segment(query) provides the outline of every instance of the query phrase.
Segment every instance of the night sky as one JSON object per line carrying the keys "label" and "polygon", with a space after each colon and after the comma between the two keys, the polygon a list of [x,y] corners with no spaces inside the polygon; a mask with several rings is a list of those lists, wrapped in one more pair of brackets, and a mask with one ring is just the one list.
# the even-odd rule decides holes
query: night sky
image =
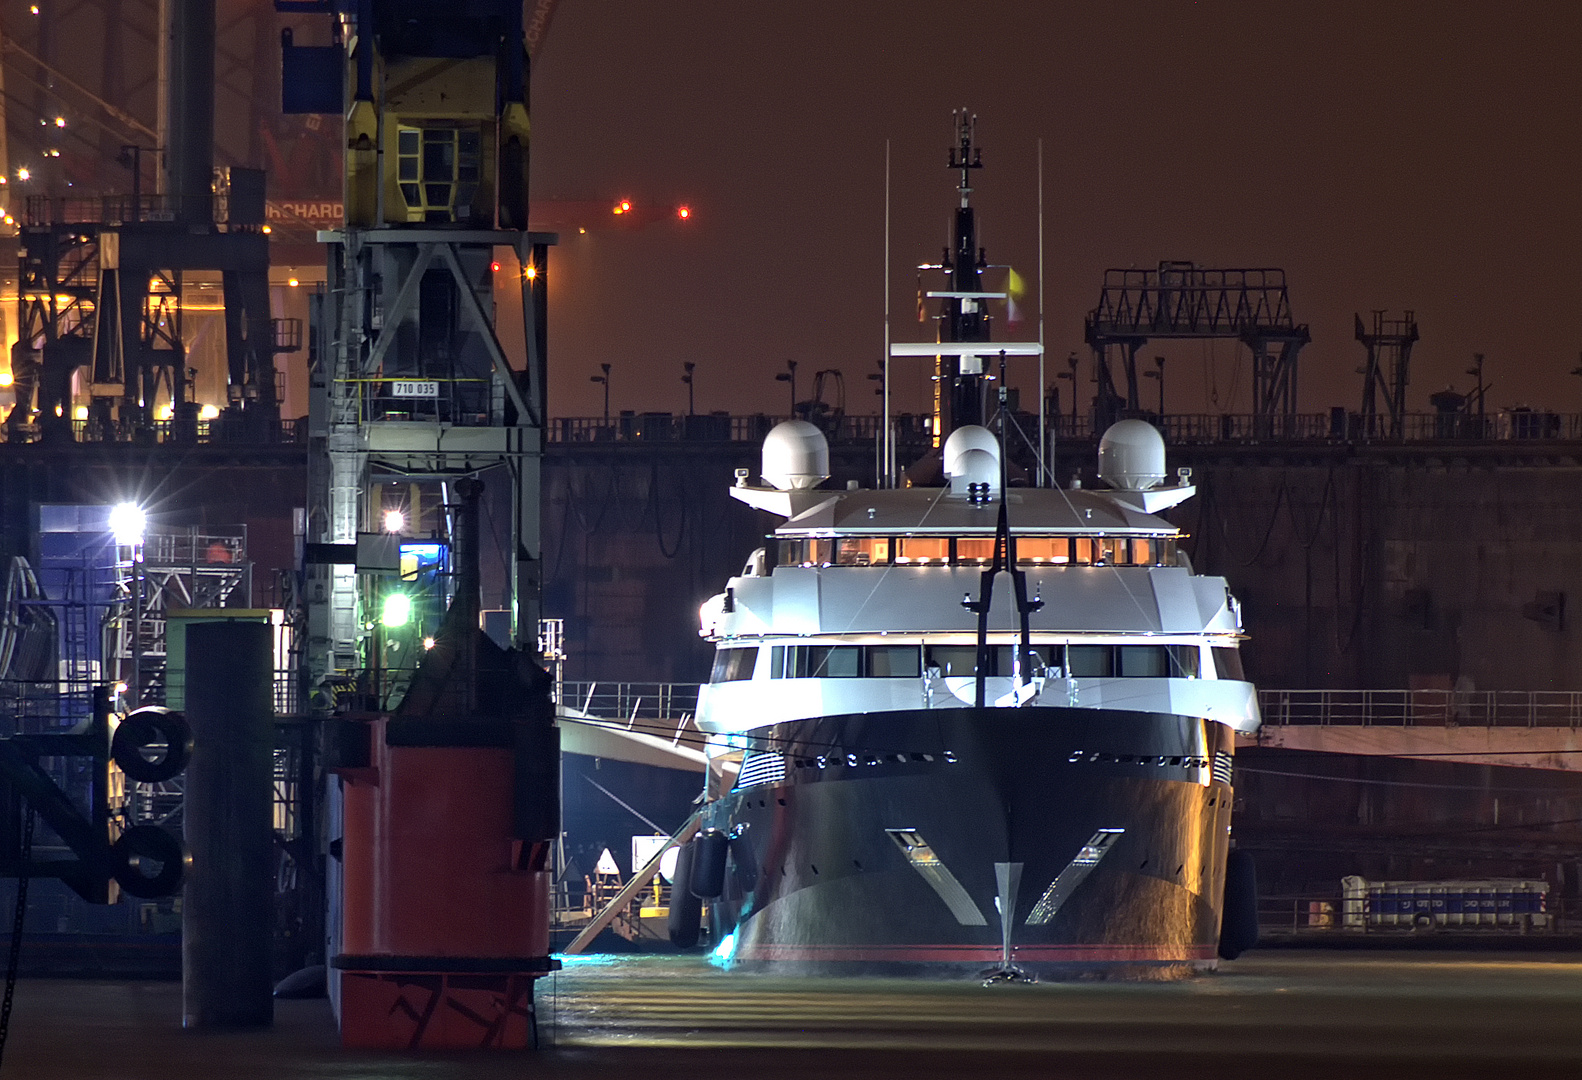
{"label": "night sky", "polygon": [[[932,340],[934,327],[916,322],[916,263],[940,260],[956,178],[944,167],[953,107],[976,111],[985,162],[975,195],[990,263],[1011,263],[1037,292],[1036,140],[1045,142],[1046,331],[1052,371],[1073,348],[1083,356],[1083,402],[1092,394],[1081,316],[1096,303],[1103,270],[1184,258],[1205,266],[1285,268],[1296,320],[1310,324],[1314,342],[1301,353],[1300,409],[1360,405],[1362,347],[1353,340],[1353,312],[1414,309],[1421,328],[1408,404],[1416,412],[1448,382],[1465,391],[1473,352],[1488,354],[1489,408],[1521,404],[1582,412],[1582,380],[1572,376],[1582,344],[1582,3],[1213,2],[1038,3],[1027,0],[636,4],[605,0],[563,0],[533,73],[534,197],[692,206],[687,224],[666,217],[641,229],[566,229],[551,264],[551,413],[594,416],[602,408],[596,365],[612,363],[611,407],[685,411],[682,361],[697,362],[697,409],[785,412],[788,389],[772,375],[797,359],[801,397],[819,367],[846,373],[849,412],[878,411],[867,376],[883,353],[885,140],[892,152],[891,310],[895,340]],[[1241,346],[1192,342],[1144,352],[1165,355],[1168,412],[1246,412],[1250,365]],[[925,408],[925,361],[898,361],[899,408]],[[995,332],[1000,339],[1035,336],[1033,322]]]}

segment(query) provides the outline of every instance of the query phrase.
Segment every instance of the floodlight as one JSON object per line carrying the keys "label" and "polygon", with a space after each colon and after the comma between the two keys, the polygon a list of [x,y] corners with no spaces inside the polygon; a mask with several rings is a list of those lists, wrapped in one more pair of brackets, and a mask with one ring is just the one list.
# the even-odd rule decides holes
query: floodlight
{"label": "floodlight", "polygon": [[145,533],[146,517],[144,511],[134,503],[121,503],[112,507],[109,516],[109,525],[117,543],[124,545],[136,545],[142,543]]}
{"label": "floodlight", "polygon": [[412,600],[406,593],[392,592],[384,597],[381,612],[381,622],[384,626],[393,628],[405,626],[410,619],[412,612]]}
{"label": "floodlight", "polygon": [[396,509],[385,510],[382,518],[384,531],[388,533],[399,533],[406,528],[406,517],[403,511]]}

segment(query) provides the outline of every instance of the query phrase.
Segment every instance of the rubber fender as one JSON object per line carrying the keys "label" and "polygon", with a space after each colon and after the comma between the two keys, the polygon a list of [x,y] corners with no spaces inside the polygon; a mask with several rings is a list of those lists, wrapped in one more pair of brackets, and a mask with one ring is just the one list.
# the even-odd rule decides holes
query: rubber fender
{"label": "rubber fender", "polygon": [[1225,884],[1218,954],[1223,959],[1232,960],[1259,943],[1258,894],[1255,864],[1250,853],[1237,850],[1229,853],[1226,865]]}
{"label": "rubber fender", "polygon": [[144,706],[133,711],[120,721],[111,740],[111,757],[128,778],[140,783],[157,783],[169,780],[180,774],[188,766],[193,748],[192,732],[183,715],[158,706]]}
{"label": "rubber fender", "polygon": [[695,848],[691,870],[691,894],[702,899],[716,899],[723,893],[729,850],[729,838],[722,830],[708,829],[700,833],[692,843]]}
{"label": "rubber fender", "polygon": [[[138,824],[124,831],[110,848],[110,863],[111,875],[125,893],[141,899],[155,899],[173,895],[180,887],[184,878],[187,855],[180,841],[165,829],[152,824]],[[150,874],[143,862],[146,858],[159,864],[158,870]],[[139,860],[137,864],[132,863],[135,855]]]}
{"label": "rubber fender", "polygon": [[678,949],[692,949],[698,944],[701,928],[702,900],[691,891],[695,850],[695,842],[689,842],[678,849],[671,886],[668,916],[668,935],[671,942]]}

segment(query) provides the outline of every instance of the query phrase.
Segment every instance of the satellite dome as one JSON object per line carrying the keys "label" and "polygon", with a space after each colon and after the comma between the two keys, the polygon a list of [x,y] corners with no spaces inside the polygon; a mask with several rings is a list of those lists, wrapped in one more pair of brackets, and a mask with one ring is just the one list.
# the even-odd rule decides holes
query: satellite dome
{"label": "satellite dome", "polygon": [[959,470],[961,458],[969,450],[985,451],[998,463],[999,445],[994,435],[987,428],[977,425],[965,425],[953,431],[946,439],[942,454],[942,466],[944,475],[948,478],[954,477]]}
{"label": "satellite dome", "polygon": [[800,420],[788,420],[778,424],[766,435],[762,448],[761,475],[764,482],[779,490],[799,490],[815,488],[829,476],[829,451],[825,435],[813,424]]}
{"label": "satellite dome", "polygon": [[1162,434],[1150,424],[1140,419],[1120,420],[1107,429],[1099,443],[1099,476],[1117,490],[1146,491],[1160,484],[1166,477],[1166,453]]}
{"label": "satellite dome", "polygon": [[955,471],[950,475],[950,488],[953,495],[970,495],[969,485],[980,484],[987,485],[989,492],[998,492],[1000,488],[1000,465],[997,455],[977,447],[970,447],[958,454],[954,464]]}

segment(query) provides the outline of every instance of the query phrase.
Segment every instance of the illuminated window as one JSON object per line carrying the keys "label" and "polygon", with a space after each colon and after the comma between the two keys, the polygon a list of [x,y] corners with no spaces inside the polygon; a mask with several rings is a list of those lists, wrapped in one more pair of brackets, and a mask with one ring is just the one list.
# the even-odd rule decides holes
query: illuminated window
{"label": "illuminated window", "polygon": [[1071,543],[1068,537],[1018,537],[1016,541],[1018,563],[1025,564],[1068,564],[1071,560]]}
{"label": "illuminated window", "polygon": [[948,561],[950,543],[948,538],[940,537],[902,537],[898,539],[896,564],[922,564],[937,563],[942,564]]}
{"label": "illuminated window", "polygon": [[1079,565],[1093,565],[1096,560],[1097,544],[1095,538],[1091,537],[1074,537],[1072,562]]}
{"label": "illuminated window", "polygon": [[849,537],[836,540],[835,565],[852,566],[884,565],[889,561],[890,542],[888,537]]}
{"label": "illuminated window", "polygon": [[965,564],[979,563],[986,564],[992,562],[996,542],[994,537],[957,538],[957,562]]}

